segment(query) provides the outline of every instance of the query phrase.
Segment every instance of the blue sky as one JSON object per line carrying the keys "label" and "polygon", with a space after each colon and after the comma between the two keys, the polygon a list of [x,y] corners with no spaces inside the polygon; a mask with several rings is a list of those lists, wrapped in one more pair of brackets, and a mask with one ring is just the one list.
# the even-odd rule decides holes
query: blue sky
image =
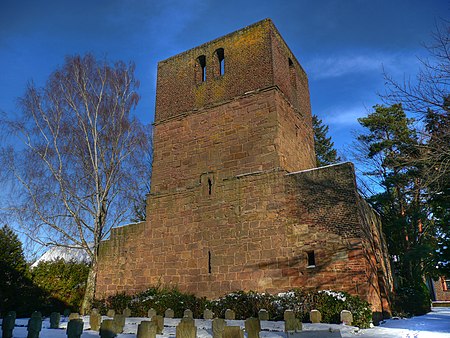
{"label": "blue sky", "polygon": [[375,104],[381,102],[376,93],[384,91],[382,65],[392,75],[401,80],[405,74],[415,76],[419,63],[417,58],[426,54],[422,44],[430,40],[430,34],[439,18],[449,18],[450,3],[443,0],[364,1],[360,0],[237,1],[231,0],[211,1],[95,0],[0,0],[0,110],[14,115],[16,111],[16,98],[23,94],[27,81],[32,80],[39,85],[43,85],[51,72],[64,63],[64,55],[91,52],[97,56],[115,60],[134,61],[136,65],[136,76],[141,82],[140,92],[141,100],[136,113],[144,123],[153,122],[157,62],[178,53],[268,17],[272,19],[289,46],[309,76],[313,112],[329,124],[330,133],[339,151],[344,152],[353,139],[352,131],[358,127],[356,118],[362,116]]}

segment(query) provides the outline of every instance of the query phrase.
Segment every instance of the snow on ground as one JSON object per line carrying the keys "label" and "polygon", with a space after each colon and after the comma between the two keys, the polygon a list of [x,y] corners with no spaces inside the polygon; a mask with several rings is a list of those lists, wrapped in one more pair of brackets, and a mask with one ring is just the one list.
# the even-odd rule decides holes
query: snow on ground
{"label": "snow on ground", "polygon": [[[359,337],[368,338],[376,337],[379,338],[450,338],[450,308],[434,308],[433,311],[426,315],[405,319],[391,319],[379,326],[373,328],[360,330],[356,327],[333,324],[313,324],[303,323],[303,331],[317,331],[340,330],[342,337],[348,338],[352,337],[355,338]],[[276,322],[266,321],[261,321],[262,330],[260,338],[279,337],[285,338],[284,327],[284,322],[280,321]],[[66,333],[67,319],[62,318],[61,325],[61,329],[53,330],[49,329],[49,320],[47,317],[43,323],[43,328],[40,335],[41,338],[66,338]],[[119,334],[117,338],[135,338],[137,330],[137,325],[143,320],[150,320],[147,318],[133,318],[127,318],[123,334]],[[197,337],[202,338],[212,338],[211,325],[211,320],[206,320],[196,319],[197,333]],[[157,338],[170,338],[175,337],[175,328],[181,319],[165,319],[165,326],[163,335],[157,335]],[[14,331],[13,338],[27,338],[27,333],[26,326],[29,319],[17,319]],[[82,338],[99,338],[98,332],[89,330],[89,317],[83,317],[85,324]],[[244,321],[240,320],[227,320],[227,325],[238,325],[244,328]]]}

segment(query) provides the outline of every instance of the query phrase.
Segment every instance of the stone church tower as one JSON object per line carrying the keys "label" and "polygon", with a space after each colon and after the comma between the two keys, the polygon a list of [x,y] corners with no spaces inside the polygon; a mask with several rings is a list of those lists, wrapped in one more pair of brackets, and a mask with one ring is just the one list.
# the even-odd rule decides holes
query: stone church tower
{"label": "stone church tower", "polygon": [[252,290],[274,293],[296,288],[344,290],[368,300],[375,312],[390,311],[387,296],[392,286],[391,273],[379,219],[357,192],[353,166],[350,162],[316,169],[308,83],[306,74],[271,21],[267,19],[158,63],[153,170],[146,222],[114,228],[109,239],[101,243],[96,295],[100,297],[122,291],[133,293],[159,283],[177,285],[180,290],[212,298],[237,290]]}

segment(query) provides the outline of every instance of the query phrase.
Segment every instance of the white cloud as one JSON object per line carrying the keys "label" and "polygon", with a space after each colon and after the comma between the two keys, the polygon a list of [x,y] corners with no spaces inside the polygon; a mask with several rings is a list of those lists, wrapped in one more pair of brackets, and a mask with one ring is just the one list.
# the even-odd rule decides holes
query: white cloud
{"label": "white cloud", "polygon": [[418,60],[416,56],[406,55],[398,53],[394,54],[375,52],[368,54],[348,54],[314,58],[311,62],[306,62],[306,68],[310,77],[316,80],[330,78],[335,78],[347,75],[353,74],[373,72],[381,73],[383,68],[391,72],[397,73],[404,73],[409,71],[412,67],[416,68],[418,64]]}
{"label": "white cloud", "polygon": [[363,104],[351,107],[333,107],[329,109],[330,113],[324,114],[322,118],[325,124],[329,125],[332,128],[349,127],[353,126],[358,125],[357,118],[367,116],[367,108]]}

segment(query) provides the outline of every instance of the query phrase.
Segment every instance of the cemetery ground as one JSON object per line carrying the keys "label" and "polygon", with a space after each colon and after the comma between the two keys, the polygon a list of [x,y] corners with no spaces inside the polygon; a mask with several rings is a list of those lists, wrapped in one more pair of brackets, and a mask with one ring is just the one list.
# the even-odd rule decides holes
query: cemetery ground
{"label": "cemetery ground", "polygon": [[[297,337],[375,337],[398,338],[439,338],[450,337],[450,308],[433,308],[432,312],[425,315],[404,319],[390,319],[375,327],[367,329],[361,329],[351,326],[321,323],[313,324],[303,323],[303,331]],[[261,321],[261,328],[260,337],[286,337],[283,321]],[[66,338],[67,317],[61,317],[60,329],[50,329],[50,323],[49,318],[45,318],[42,325],[41,338]],[[120,338],[136,338],[138,324],[142,321],[151,319],[142,317],[127,317],[123,333],[116,336]],[[197,329],[197,337],[202,338],[212,337],[211,320],[195,319],[195,325]],[[176,336],[176,327],[181,319],[171,318],[164,318],[164,327],[163,334],[155,337],[167,338]],[[13,333],[13,338],[27,338],[27,319],[18,317]],[[84,328],[81,338],[98,338],[100,333],[90,330],[89,316],[83,316]],[[245,327],[244,320],[227,320],[227,325]],[[108,319],[106,315],[101,320]]]}

